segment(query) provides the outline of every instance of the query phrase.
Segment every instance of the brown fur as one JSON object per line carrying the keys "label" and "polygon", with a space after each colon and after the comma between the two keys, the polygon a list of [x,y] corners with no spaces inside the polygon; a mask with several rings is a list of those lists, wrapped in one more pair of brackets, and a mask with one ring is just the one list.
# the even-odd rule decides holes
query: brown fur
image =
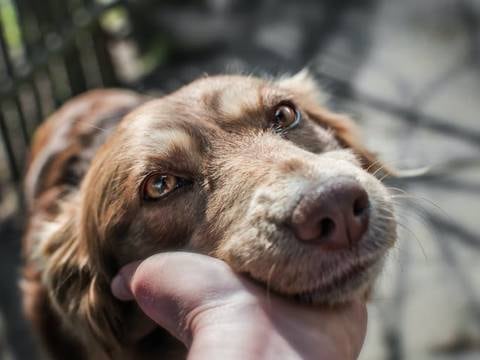
{"label": "brown fur", "polygon": [[[109,359],[185,358],[185,348],[160,329],[139,340],[142,326],[147,320],[133,304],[117,301],[110,292],[110,281],[121,266],[161,251],[180,249],[204,253],[224,259],[235,269],[269,285],[275,292],[319,303],[336,303],[348,300],[356,293],[368,291],[380,267],[385,253],[395,239],[395,228],[388,195],[381,183],[369,174],[381,169],[374,156],[362,146],[350,120],[321,107],[319,86],[303,71],[294,77],[271,81],[251,77],[227,76],[200,79],[172,94],[139,106],[145,99],[135,94],[114,90],[92,92],[70,101],[39,129],[32,148],[32,157],[26,182],[31,215],[29,229],[25,238],[25,267],[23,285],[26,311],[56,359],[64,359],[74,352],[80,358]],[[361,243],[353,249],[327,253],[297,241],[292,233],[283,226],[306,187],[316,186],[337,176],[353,177],[365,187],[372,203],[371,226]],[[177,191],[158,201],[145,201],[141,194],[141,183],[151,173],[171,174],[193,180],[193,184]],[[273,132],[268,119],[273,108],[284,100],[294,103],[304,118],[298,127],[283,135]],[[53,338],[49,329],[58,330]]]}

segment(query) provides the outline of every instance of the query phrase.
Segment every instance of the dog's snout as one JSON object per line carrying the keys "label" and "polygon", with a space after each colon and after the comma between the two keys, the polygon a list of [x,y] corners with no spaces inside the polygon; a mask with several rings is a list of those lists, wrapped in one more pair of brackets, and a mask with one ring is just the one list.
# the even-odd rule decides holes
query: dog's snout
{"label": "dog's snout", "polygon": [[367,193],[361,184],[351,178],[338,178],[333,182],[315,189],[304,195],[298,206],[294,209],[290,225],[296,236],[300,241],[321,246],[326,250],[335,250],[349,247],[360,241],[368,228],[369,216],[369,199]]}

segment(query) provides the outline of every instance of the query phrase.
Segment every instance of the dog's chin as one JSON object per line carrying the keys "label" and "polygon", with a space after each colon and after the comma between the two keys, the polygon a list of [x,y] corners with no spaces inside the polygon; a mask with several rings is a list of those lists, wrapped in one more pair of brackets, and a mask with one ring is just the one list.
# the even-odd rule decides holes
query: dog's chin
{"label": "dog's chin", "polygon": [[[279,284],[272,282],[266,284],[269,290],[271,290],[282,296],[286,297],[303,304],[314,305],[324,305],[331,306],[344,304],[356,298],[366,298],[371,290],[376,279],[383,265],[383,256],[353,264],[341,271],[337,269],[331,271],[336,274],[325,281],[319,282],[319,279],[313,279],[302,282],[306,285],[299,287],[297,286],[295,290],[288,288],[284,288]],[[265,284],[265,281],[255,279],[260,282]],[[254,280],[256,277],[249,274]]]}
{"label": "dog's chin", "polygon": [[317,283],[312,287],[308,288],[304,291],[300,291],[293,294],[286,295],[298,302],[305,304],[320,305],[337,305],[349,302],[355,298],[363,298],[367,297],[382,266],[382,259],[371,260],[351,266],[329,280],[322,283]]}

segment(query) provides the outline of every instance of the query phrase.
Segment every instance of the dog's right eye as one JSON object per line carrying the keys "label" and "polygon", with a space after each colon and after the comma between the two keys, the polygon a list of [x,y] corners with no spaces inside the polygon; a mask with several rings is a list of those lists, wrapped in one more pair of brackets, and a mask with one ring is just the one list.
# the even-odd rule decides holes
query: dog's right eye
{"label": "dog's right eye", "polygon": [[143,188],[143,195],[144,199],[149,200],[156,200],[161,198],[182,187],[191,183],[191,182],[186,179],[172,175],[168,174],[155,174],[148,177],[145,182]]}

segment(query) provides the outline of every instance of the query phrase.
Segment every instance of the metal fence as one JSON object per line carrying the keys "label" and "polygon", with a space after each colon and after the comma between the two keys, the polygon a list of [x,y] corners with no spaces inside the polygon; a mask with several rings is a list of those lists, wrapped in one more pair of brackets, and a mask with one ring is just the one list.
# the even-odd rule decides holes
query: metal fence
{"label": "metal fence", "polygon": [[116,0],[99,2],[92,0],[0,0],[0,125],[1,141],[8,166],[8,175],[2,173],[5,182],[7,175],[14,184],[18,184],[23,170],[26,151],[35,127],[54,109],[70,97],[93,87],[116,85],[118,81],[114,69],[108,47],[108,34],[102,26],[102,15],[108,11],[125,5],[123,1]]}

